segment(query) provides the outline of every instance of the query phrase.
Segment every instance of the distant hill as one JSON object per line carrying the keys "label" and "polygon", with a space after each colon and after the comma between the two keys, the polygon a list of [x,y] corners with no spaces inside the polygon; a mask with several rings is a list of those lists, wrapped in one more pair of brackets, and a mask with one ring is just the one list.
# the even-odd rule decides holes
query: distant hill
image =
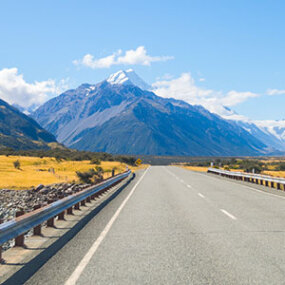
{"label": "distant hill", "polygon": [[49,148],[49,145],[53,145],[53,146],[57,144],[55,136],[45,130],[34,120],[26,115],[22,113],[16,108],[10,105],[4,101],[0,99],[0,148],[6,148],[8,147],[16,149],[45,149]]}
{"label": "distant hill", "polygon": [[[168,155],[215,156],[259,155],[267,152],[267,146],[243,128],[212,113],[200,106],[193,106],[181,101],[162,98],[149,91],[143,90],[136,86],[136,81],[141,86],[148,86],[131,71],[126,72],[122,71],[111,76],[106,80],[95,85],[84,84],[73,90],[69,90],[57,97],[50,100],[35,111],[32,115],[43,127],[55,135],[59,141],[70,147],[81,150],[100,151],[123,154]],[[132,74],[128,78],[128,73]]]}

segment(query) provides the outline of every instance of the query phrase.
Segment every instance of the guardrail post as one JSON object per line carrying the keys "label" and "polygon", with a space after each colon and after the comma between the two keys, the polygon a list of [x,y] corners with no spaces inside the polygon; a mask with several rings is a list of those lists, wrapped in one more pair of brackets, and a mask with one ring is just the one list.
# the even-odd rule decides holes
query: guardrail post
{"label": "guardrail post", "polygon": [[[3,264],[5,262],[3,258],[2,257],[2,245],[0,245],[0,264]],[[3,219],[0,219],[0,224],[4,223],[3,222]]]}
{"label": "guardrail post", "polygon": [[280,183],[277,183],[277,189],[280,190],[281,190],[281,187]]}
{"label": "guardrail post", "polygon": [[58,215],[58,220],[65,220],[64,216],[65,212],[64,211],[59,214]]}
{"label": "guardrail post", "polygon": [[[55,217],[51,218],[48,220],[47,221],[47,227],[55,227],[54,222],[54,218]],[[49,204],[53,203],[54,201],[53,200],[49,200],[48,203]]]}
{"label": "guardrail post", "polygon": [[73,213],[73,208],[71,207],[67,209],[67,213],[68,215],[72,215]]}
{"label": "guardrail post", "polygon": [[[58,220],[65,220],[64,216],[65,212],[64,210],[63,212],[59,213],[58,216]],[[64,197],[64,195],[60,195],[59,198],[59,199],[63,199]]]}
{"label": "guardrail post", "polygon": [[89,197],[91,196],[87,197],[86,202],[91,203],[91,197]]}
{"label": "guardrail post", "polygon": [[49,218],[51,219],[47,220],[47,227],[55,227],[54,222],[54,218]]}
{"label": "guardrail post", "polygon": [[[24,234],[23,234],[19,235],[19,236],[15,238],[15,246],[18,246],[23,247],[24,245]],[[17,211],[16,213],[16,217],[20,217],[20,216],[24,215],[25,212],[22,209],[21,211]]]}
{"label": "guardrail post", "polygon": [[76,210],[80,210],[80,204],[78,203],[74,205],[74,209]]}
{"label": "guardrail post", "polygon": [[[33,234],[36,235],[41,235],[41,225],[39,225],[33,228]],[[36,210],[42,207],[40,206],[42,205],[36,205],[35,207],[34,205],[34,210]]]}
{"label": "guardrail post", "polygon": [[85,199],[81,201],[81,206],[85,206]]}

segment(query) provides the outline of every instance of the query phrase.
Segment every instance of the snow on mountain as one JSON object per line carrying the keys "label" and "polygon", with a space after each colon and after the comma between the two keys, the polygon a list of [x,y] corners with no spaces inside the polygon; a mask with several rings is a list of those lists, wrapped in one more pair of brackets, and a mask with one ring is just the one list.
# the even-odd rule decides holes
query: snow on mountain
{"label": "snow on mountain", "polygon": [[278,139],[285,142],[285,120],[280,120],[276,121],[272,120],[262,120],[260,121],[254,121],[254,122],[258,127],[266,132],[267,132],[274,136]]}
{"label": "snow on mountain", "polygon": [[115,84],[130,85],[134,85],[138,87],[143,90],[150,90],[151,88],[151,86],[149,85],[140,78],[132,69],[129,69],[125,71],[121,70],[109,76],[107,80],[110,84]]}
{"label": "snow on mountain", "polygon": [[227,107],[223,106],[223,110],[218,115],[237,124],[260,140],[268,146],[268,149],[275,150],[285,151],[285,120],[281,120],[277,121],[273,120],[251,120],[244,116],[238,114],[231,109]]}

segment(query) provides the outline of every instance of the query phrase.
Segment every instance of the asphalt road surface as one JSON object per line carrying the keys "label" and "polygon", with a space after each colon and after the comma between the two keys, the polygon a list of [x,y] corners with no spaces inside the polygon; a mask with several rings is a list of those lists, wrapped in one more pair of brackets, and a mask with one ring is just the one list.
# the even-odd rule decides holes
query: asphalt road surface
{"label": "asphalt road surface", "polygon": [[285,197],[266,193],[253,184],[242,183],[208,174],[195,173],[180,168],[159,166],[140,171],[130,185],[126,187],[120,195],[109,204],[35,274],[28,280],[27,284],[176,284],[285,284]]}

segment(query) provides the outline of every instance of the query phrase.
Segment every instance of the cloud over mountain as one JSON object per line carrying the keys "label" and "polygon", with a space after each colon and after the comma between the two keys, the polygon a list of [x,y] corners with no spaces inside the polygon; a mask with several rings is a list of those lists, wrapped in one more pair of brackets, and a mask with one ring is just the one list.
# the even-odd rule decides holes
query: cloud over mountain
{"label": "cloud over mountain", "polygon": [[185,101],[190,104],[199,105],[203,106],[212,112],[224,116],[235,115],[226,107],[231,107],[239,104],[251,98],[259,97],[259,94],[247,91],[245,92],[239,92],[234,90],[224,93],[220,91],[216,91],[211,89],[207,89],[196,85],[195,81],[190,73],[182,73],[180,77],[172,79],[166,80],[159,80],[152,84],[155,93],[160,96],[166,98],[173,98]]}
{"label": "cloud over mountain", "polygon": [[171,56],[152,56],[148,55],[146,50],[144,46],[140,46],[135,49],[131,49],[124,52],[121,49],[115,52],[108,56],[100,58],[95,58],[92,54],[88,54],[84,55],[82,59],[72,61],[76,65],[82,65],[93,69],[104,68],[108,68],[114,65],[139,65],[150,66],[152,62],[166,61],[174,58]]}
{"label": "cloud over mountain", "polygon": [[28,83],[24,78],[23,74],[20,74],[17,68],[5,68],[0,71],[0,98],[6,101],[10,104],[20,105],[22,107],[27,108],[33,106],[38,106],[42,104],[48,100],[52,97],[60,93],[67,88],[66,82],[64,80],[57,82],[53,79],[49,79],[44,81],[36,81],[32,83]]}

